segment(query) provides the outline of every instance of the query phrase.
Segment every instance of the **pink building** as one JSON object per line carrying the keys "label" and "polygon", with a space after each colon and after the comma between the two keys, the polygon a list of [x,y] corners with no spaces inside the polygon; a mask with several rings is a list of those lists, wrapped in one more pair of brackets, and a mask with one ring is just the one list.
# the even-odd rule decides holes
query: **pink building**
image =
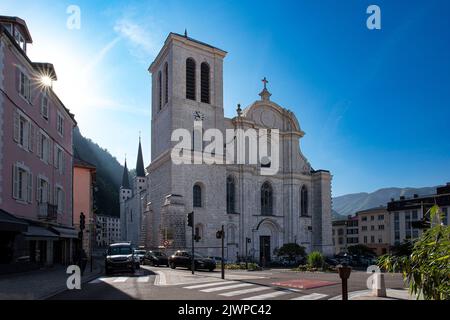
{"label": "pink building", "polygon": [[73,244],[78,235],[73,226],[72,203],[72,164],[73,160],[72,141],[72,132],[76,124],[74,117],[54,93],[51,86],[52,82],[57,80],[53,64],[32,62],[27,55],[27,45],[33,42],[25,21],[19,18],[0,16],[0,248],[1,264],[8,264],[26,261],[37,264],[70,263],[72,259]]}

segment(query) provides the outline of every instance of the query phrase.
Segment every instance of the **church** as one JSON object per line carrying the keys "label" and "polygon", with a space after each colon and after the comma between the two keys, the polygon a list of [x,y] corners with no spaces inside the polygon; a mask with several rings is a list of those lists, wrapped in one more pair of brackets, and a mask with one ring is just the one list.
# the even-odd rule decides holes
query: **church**
{"label": "church", "polygon": [[[230,262],[247,258],[259,263],[267,263],[276,259],[276,250],[286,243],[296,243],[306,248],[307,252],[318,250],[329,256],[333,253],[331,218],[331,173],[326,170],[314,170],[301,150],[300,141],[305,135],[294,113],[273,102],[265,79],[260,98],[243,110],[238,106],[236,116],[229,118],[224,117],[223,94],[223,62],[228,52],[192,38],[185,34],[170,33],[161,50],[148,69],[152,76],[151,127],[151,162],[144,173],[140,143],[137,175],[132,188],[128,181],[128,170],[124,171],[124,181],[120,190],[123,239],[148,248],[166,248],[168,254],[177,249],[191,249],[192,229],[187,223],[187,213],[194,212],[195,251],[201,254],[211,256],[221,256],[221,240],[215,235],[224,225],[225,235],[225,259]],[[216,128],[226,136],[225,131],[258,129],[279,130],[279,163],[236,164],[174,163],[171,154],[176,142],[172,140],[173,131],[181,128],[192,132],[200,120],[203,131]],[[261,167],[278,165],[273,175],[261,175]],[[224,141],[224,149],[235,137],[231,137],[230,141]]]}

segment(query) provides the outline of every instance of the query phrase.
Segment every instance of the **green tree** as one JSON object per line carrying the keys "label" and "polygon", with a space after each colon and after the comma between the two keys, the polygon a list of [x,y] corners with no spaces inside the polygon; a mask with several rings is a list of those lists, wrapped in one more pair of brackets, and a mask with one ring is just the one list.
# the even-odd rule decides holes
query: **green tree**
{"label": "green tree", "polygon": [[294,261],[298,257],[303,257],[306,255],[305,248],[295,243],[288,243],[286,244],[285,244],[277,250],[277,257],[286,256],[290,262]]}
{"label": "green tree", "polygon": [[356,244],[358,245],[353,245],[348,247],[348,253],[353,255],[364,256],[368,255],[371,256],[375,256],[375,255],[374,251],[370,248],[362,244]]}
{"label": "green tree", "polygon": [[401,256],[385,255],[379,258],[379,265],[390,272],[402,271],[405,282],[409,283],[409,288],[410,292],[418,297],[422,295],[425,300],[446,300],[450,299],[450,227],[442,225],[442,212],[438,206],[434,205],[430,210],[430,221],[432,221],[432,227],[424,232],[418,240],[414,243],[411,254]]}

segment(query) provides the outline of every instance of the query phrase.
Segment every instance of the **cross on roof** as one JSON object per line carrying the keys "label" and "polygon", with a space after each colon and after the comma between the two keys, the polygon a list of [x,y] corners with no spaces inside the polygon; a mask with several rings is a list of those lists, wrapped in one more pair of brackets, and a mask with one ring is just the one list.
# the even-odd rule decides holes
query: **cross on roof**
{"label": "cross on roof", "polygon": [[262,78],[262,82],[264,83],[264,89],[266,89],[267,82],[268,84],[269,82],[266,78],[265,76],[263,80]]}

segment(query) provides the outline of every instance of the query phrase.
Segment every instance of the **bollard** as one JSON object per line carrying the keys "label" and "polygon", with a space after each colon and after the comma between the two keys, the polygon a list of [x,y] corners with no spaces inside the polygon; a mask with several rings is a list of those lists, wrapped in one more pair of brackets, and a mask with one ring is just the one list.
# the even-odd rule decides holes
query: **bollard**
{"label": "bollard", "polygon": [[350,276],[352,268],[345,265],[340,265],[337,267],[339,275],[342,280],[342,300],[348,300],[348,290],[347,281]]}
{"label": "bollard", "polygon": [[387,297],[385,284],[384,274],[380,273],[375,273],[374,275],[374,279],[372,292],[374,296],[379,297]]}

